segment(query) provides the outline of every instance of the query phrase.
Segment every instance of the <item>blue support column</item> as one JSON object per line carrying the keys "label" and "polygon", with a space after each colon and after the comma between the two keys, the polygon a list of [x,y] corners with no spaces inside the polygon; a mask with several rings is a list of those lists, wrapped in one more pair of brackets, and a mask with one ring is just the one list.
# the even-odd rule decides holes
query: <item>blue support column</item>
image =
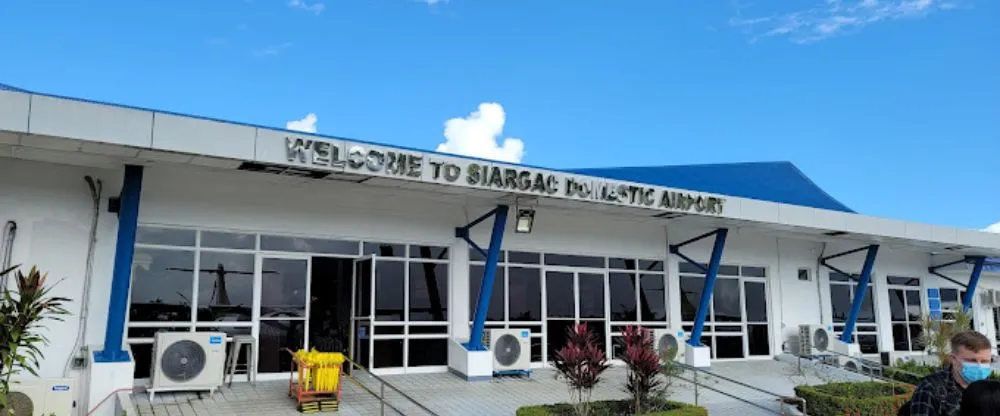
{"label": "blue support column", "polygon": [[143,166],[126,165],[125,169],[118,214],[119,219],[108,314],[103,350],[95,352],[95,362],[126,362],[130,360],[129,354],[122,349],[123,344],[131,274],[136,236],[143,175]]}
{"label": "blue support column", "polygon": [[879,245],[872,245],[867,247],[867,253],[858,284],[845,326],[841,336],[841,341],[845,343],[850,343],[858,316],[871,280],[871,273],[876,259]]}
{"label": "blue support column", "polygon": [[[689,345],[696,347],[702,346],[700,340],[704,325],[710,307],[710,303],[722,256],[726,240],[728,233],[728,229],[719,229],[675,245],[671,245],[669,248],[670,253],[675,254],[694,264],[705,272],[706,276],[691,335],[688,341]],[[686,256],[680,253],[679,249],[683,246],[710,236],[715,234],[715,240],[711,257],[707,269],[703,267]]]}
{"label": "blue support column", "polygon": [[985,264],[986,258],[982,256],[974,257],[974,265],[963,301],[963,309],[967,312],[970,310],[979,279]]}
{"label": "blue support column", "polygon": [[456,235],[464,239],[479,252],[484,252],[469,237],[468,229],[494,214],[494,222],[489,246],[485,253],[486,258],[479,296],[471,330],[469,343],[465,346],[471,351],[481,351],[486,349],[482,343],[482,335],[490,301],[492,294],[493,286],[509,208],[505,205],[500,205],[495,209],[467,226],[456,229]]}

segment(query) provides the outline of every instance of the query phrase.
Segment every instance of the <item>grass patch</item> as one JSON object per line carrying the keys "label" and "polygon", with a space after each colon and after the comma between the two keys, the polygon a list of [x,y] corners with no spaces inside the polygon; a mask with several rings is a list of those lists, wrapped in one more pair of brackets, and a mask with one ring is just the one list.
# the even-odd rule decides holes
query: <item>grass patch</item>
{"label": "grass patch", "polygon": [[[664,400],[657,402],[655,406],[657,410],[645,413],[637,416],[708,416],[706,408],[685,403]],[[516,416],[576,416],[573,405],[566,403],[520,407],[516,412]],[[613,416],[632,415],[632,403],[628,400],[614,400],[610,401],[591,401],[591,416]]]}

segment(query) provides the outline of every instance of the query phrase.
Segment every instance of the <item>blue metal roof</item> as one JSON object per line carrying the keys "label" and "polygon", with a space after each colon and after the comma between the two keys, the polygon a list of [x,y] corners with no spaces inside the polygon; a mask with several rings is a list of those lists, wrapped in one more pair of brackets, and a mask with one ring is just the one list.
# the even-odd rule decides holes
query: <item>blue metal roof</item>
{"label": "blue metal roof", "polygon": [[851,213],[855,212],[831,196],[806,176],[791,162],[764,162],[642,167],[572,169],[571,172],[601,177],[733,196]]}
{"label": "blue metal roof", "polygon": [[11,91],[24,93],[28,93],[28,91],[18,88],[5,84],[0,83],[0,91]]}

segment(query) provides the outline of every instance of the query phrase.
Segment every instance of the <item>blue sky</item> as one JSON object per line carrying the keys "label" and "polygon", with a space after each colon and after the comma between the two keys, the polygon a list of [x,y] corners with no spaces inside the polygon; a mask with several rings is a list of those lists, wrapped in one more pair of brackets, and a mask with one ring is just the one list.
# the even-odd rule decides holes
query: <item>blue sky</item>
{"label": "blue sky", "polygon": [[281,127],[314,113],[318,132],[435,150],[445,139],[445,121],[452,120],[449,149],[516,159],[518,148],[492,149],[492,141],[523,144],[523,163],[560,168],[789,160],[845,204],[867,214],[979,229],[1000,220],[1000,175],[994,161],[1000,153],[1000,2],[983,0],[759,0],[755,1],[603,0],[218,0],[151,2],[62,0],[0,2],[0,82],[27,89]]}

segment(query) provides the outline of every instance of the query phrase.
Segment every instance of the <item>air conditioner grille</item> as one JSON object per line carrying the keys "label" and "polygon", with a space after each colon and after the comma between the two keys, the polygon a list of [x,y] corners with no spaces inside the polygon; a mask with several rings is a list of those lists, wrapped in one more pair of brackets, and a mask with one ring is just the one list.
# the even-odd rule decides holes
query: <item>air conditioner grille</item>
{"label": "air conditioner grille", "polygon": [[510,334],[504,334],[496,339],[492,344],[492,349],[497,362],[505,366],[510,366],[516,363],[521,354],[521,348],[519,340],[514,336]]}
{"label": "air conditioner grille", "polygon": [[657,349],[657,353],[661,355],[669,351],[668,360],[674,360],[678,352],[679,343],[677,338],[671,334],[666,334],[668,335],[661,336],[658,342]]}
{"label": "air conditioner grille", "polygon": [[13,411],[12,416],[34,416],[35,414],[34,404],[29,396],[20,392],[13,391],[8,394],[7,399],[10,407]]}
{"label": "air conditioner grille", "polygon": [[189,340],[181,340],[170,345],[164,350],[160,364],[161,370],[164,376],[173,382],[178,383],[185,382],[198,376],[204,369],[206,365],[206,352],[199,343]]}

